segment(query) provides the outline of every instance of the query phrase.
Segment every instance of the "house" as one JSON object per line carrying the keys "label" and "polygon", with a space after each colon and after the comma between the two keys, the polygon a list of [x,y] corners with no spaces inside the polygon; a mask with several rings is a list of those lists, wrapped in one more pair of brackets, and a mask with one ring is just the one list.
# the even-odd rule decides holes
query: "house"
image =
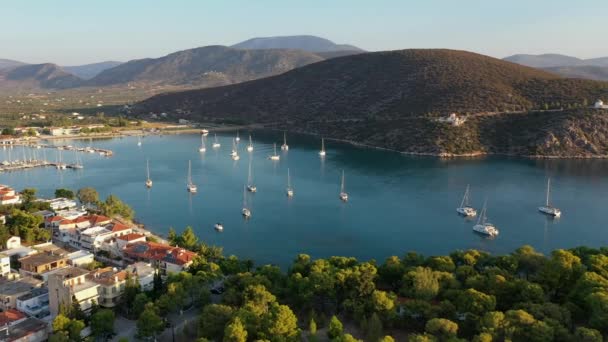
{"label": "house", "polygon": [[608,109],[608,105],[605,105],[603,101],[599,99],[595,102],[593,108],[598,109]]}
{"label": "house", "polygon": [[43,285],[43,281],[36,279],[32,277],[25,277],[20,279],[11,281],[5,281],[0,284],[0,310],[6,310],[16,308],[16,304],[17,298],[30,292],[32,289],[41,287]]}
{"label": "house", "polygon": [[126,281],[128,276],[128,272],[124,270],[119,271],[115,268],[107,267],[106,268],[98,269],[92,272],[88,277],[92,281],[99,284],[99,305],[109,308],[116,306],[119,303],[120,297],[124,292]]}
{"label": "house", "polygon": [[53,252],[41,252],[41,253],[30,255],[20,259],[21,267],[19,271],[22,276],[33,276],[42,277],[45,281],[49,278],[46,273],[67,267],[68,265],[68,260],[67,256],[57,254]]}
{"label": "house", "polygon": [[23,295],[17,298],[16,303],[16,309],[25,314],[31,317],[34,317],[42,319],[46,318],[50,315],[49,306],[49,292],[47,287],[43,287],[41,288],[36,288],[32,289],[29,293]]}
{"label": "house", "polygon": [[86,278],[90,271],[84,269],[70,266],[57,271],[50,275],[48,279],[49,299],[49,307],[52,319],[59,313],[60,305],[71,306],[74,299],[85,313],[90,311],[91,307],[94,302],[99,303],[99,284],[93,282]]}
{"label": "house", "polygon": [[196,256],[196,253],[181,248],[153,242],[135,242],[127,245],[123,252],[124,256],[135,261],[144,261],[150,263],[154,268],[158,268],[163,275],[170,273],[178,273],[190,266],[194,257]]}
{"label": "house", "polygon": [[0,329],[0,336],[2,336],[2,341],[19,342],[42,342],[48,340],[49,332],[48,324],[41,320],[33,317],[29,317],[10,324],[3,325]]}

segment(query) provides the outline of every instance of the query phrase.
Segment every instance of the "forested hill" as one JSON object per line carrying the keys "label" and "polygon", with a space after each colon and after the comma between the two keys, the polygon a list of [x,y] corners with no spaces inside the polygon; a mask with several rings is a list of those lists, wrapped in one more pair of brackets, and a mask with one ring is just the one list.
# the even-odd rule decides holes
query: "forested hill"
{"label": "forested hill", "polygon": [[[139,113],[180,111],[182,117],[202,121],[220,120],[247,123],[267,123],[288,130],[322,134],[329,137],[416,153],[443,154],[462,154],[497,153],[588,157],[608,154],[604,137],[608,135],[608,122],[600,115],[596,127],[581,108],[588,107],[598,98],[608,99],[608,83],[588,80],[562,78],[554,74],[470,52],[449,50],[401,50],[346,56],[308,65],[274,77],[223,87],[157,95],[137,105],[135,110]],[[447,127],[430,119],[450,113],[470,114],[468,123],[463,127]],[[532,116],[526,114],[532,110],[538,113]],[[584,127],[594,127],[593,131],[585,131]],[[500,130],[493,134],[494,129],[500,124]],[[424,139],[412,139],[417,135]]]}

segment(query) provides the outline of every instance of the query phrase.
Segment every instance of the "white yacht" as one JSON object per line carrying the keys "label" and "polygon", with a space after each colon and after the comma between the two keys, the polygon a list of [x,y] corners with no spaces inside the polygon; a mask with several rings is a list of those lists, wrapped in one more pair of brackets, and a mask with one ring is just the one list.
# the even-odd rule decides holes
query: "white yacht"
{"label": "white yacht", "polygon": [[280,156],[277,154],[276,143],[274,143],[274,154],[270,156],[269,157],[270,160],[276,161],[280,160]]}
{"label": "white yacht", "polygon": [[561,215],[561,210],[557,208],[552,206],[550,203],[550,178],[548,178],[547,183],[546,198],[546,202],[544,206],[542,206],[538,207],[538,209],[541,213],[554,217],[560,217]]}
{"label": "white yacht", "polygon": [[146,163],[147,178],[145,184],[147,188],[151,188],[153,184],[153,183],[150,177],[149,164],[149,160],[147,160]]}
{"label": "white yacht", "polygon": [[252,138],[250,134],[249,137],[249,143],[247,147],[247,151],[250,152],[254,151],[253,150]]}
{"label": "white yacht", "polygon": [[486,213],[487,212],[486,208],[486,204],[484,201],[484,205],[480,214],[477,222],[473,227],[473,231],[477,233],[491,237],[495,237],[499,235],[498,229],[491,223],[487,222]]}
{"label": "white yacht", "polygon": [[205,137],[204,135],[201,135],[201,146],[199,148],[199,152],[204,153],[202,152],[206,152]]}
{"label": "white yacht", "polygon": [[287,170],[287,184],[286,193],[288,197],[293,197],[294,193],[293,187],[291,185],[290,174],[289,167]]}
{"label": "white yacht", "polygon": [[319,152],[319,156],[324,157],[326,156],[326,154],[324,142],[324,138],[322,138],[322,143],[321,150]]}
{"label": "white yacht", "polygon": [[345,184],[344,169],[342,172],[341,183],[341,187],[340,191],[339,198],[344,202],[348,201],[348,195],[345,190]]}
{"label": "white yacht", "polygon": [[213,148],[219,148],[221,145],[218,140],[216,134],[214,134],[214,141],[212,145]]}
{"label": "white yacht", "polygon": [[236,135],[235,141],[238,142],[240,141],[239,130],[237,130]]}
{"label": "white yacht", "polygon": [[214,226],[214,229],[218,231],[223,231],[224,227],[223,228],[223,224],[218,222],[218,224],[217,222]]}
{"label": "white yacht", "polygon": [[257,188],[254,184],[253,182],[252,169],[252,162],[250,158],[249,164],[248,175],[247,190],[250,192],[257,192]]}
{"label": "white yacht", "polygon": [[477,213],[476,209],[475,209],[469,205],[469,185],[467,185],[463,198],[460,205],[456,210],[457,210],[458,214],[468,217],[473,217],[477,215]]}
{"label": "white yacht", "polygon": [[284,132],[284,137],[283,144],[281,146],[281,150],[284,151],[288,151],[289,149],[289,147],[286,140],[286,132]]}
{"label": "white yacht", "polygon": [[188,174],[187,187],[187,191],[191,193],[196,193],[197,191],[197,186],[192,182],[191,173],[191,162],[189,159]]}
{"label": "white yacht", "polygon": [[243,192],[243,203],[242,214],[245,219],[246,217],[246,219],[251,217],[251,212],[247,205],[247,195],[245,190],[245,186],[244,185]]}

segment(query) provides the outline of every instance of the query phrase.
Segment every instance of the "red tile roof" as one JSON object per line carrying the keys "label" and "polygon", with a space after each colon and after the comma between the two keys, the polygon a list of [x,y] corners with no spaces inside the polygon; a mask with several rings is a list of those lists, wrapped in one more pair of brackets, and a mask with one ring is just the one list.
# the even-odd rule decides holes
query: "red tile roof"
{"label": "red tile roof", "polygon": [[10,309],[0,313],[0,326],[3,326],[10,323],[26,318],[26,315],[15,309]]}
{"label": "red tile roof", "polygon": [[125,248],[124,253],[129,256],[141,259],[162,261],[175,264],[182,265],[189,263],[196,255],[196,253],[177,247],[173,247],[168,245],[151,242],[136,242],[128,244]]}

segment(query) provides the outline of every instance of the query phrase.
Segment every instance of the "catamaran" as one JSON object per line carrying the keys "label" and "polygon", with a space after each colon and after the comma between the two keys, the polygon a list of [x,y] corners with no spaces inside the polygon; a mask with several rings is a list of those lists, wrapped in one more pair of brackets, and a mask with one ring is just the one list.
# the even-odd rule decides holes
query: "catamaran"
{"label": "catamaran", "polygon": [[286,132],[284,132],[284,140],[282,145],[281,146],[281,150],[284,151],[288,151],[289,149],[289,147],[286,140]]}
{"label": "catamaran", "polygon": [[274,143],[274,154],[270,156],[269,157],[270,161],[271,160],[277,161],[280,160],[280,156],[277,154],[276,143]]}
{"label": "catamaran", "polygon": [[199,148],[199,152],[206,152],[205,139],[205,135],[201,135],[201,146]]}
{"label": "catamaran", "polygon": [[250,192],[257,192],[257,188],[254,184],[253,182],[252,169],[252,163],[251,158],[249,162],[248,177],[247,190]]}
{"label": "catamaran", "polygon": [[538,207],[538,210],[542,213],[551,216],[556,217],[560,217],[561,213],[560,209],[553,207],[550,203],[550,179],[549,177],[547,181],[546,200],[546,204],[543,206]]}
{"label": "catamaran", "polygon": [[320,152],[319,150],[319,154],[321,157],[325,157],[326,155],[325,147],[324,142],[324,138],[322,138],[322,146]]}
{"label": "catamaran", "polygon": [[487,212],[486,205],[486,202],[485,202],[477,222],[473,227],[473,231],[480,234],[492,237],[498,236],[499,232],[497,228],[491,223],[487,222],[486,214]]}
{"label": "catamaran", "polygon": [[288,167],[287,172],[287,184],[286,193],[288,197],[293,197],[294,193],[294,191],[291,185],[290,176],[290,172]]}
{"label": "catamaran", "polygon": [[239,130],[237,130],[236,135],[235,141],[238,142],[240,141],[239,132]]}
{"label": "catamaran", "polygon": [[247,205],[247,196],[245,188],[245,186],[244,185],[243,192],[243,203],[242,214],[246,219],[251,217],[251,212]]}
{"label": "catamaran", "polygon": [[197,191],[197,186],[192,182],[191,171],[191,162],[189,159],[188,170],[187,191],[191,193],[196,193]]}
{"label": "catamaran", "polygon": [[212,145],[213,148],[218,148],[222,145],[218,142],[217,136],[218,135],[214,134],[214,143]]}
{"label": "catamaran", "polygon": [[153,184],[153,183],[150,177],[149,164],[149,160],[146,161],[146,166],[147,178],[145,184],[147,188],[151,188]]}
{"label": "catamaran", "polygon": [[249,143],[247,147],[247,151],[250,152],[254,151],[253,150],[252,138],[250,134],[249,137]]}
{"label": "catamaran", "polygon": [[348,195],[345,191],[345,183],[344,170],[342,170],[341,185],[341,189],[340,191],[339,198],[344,202],[348,201]]}
{"label": "catamaran", "polygon": [[476,209],[475,209],[469,205],[469,185],[467,185],[462,201],[460,205],[456,210],[457,210],[458,214],[468,217],[472,217],[477,215]]}

